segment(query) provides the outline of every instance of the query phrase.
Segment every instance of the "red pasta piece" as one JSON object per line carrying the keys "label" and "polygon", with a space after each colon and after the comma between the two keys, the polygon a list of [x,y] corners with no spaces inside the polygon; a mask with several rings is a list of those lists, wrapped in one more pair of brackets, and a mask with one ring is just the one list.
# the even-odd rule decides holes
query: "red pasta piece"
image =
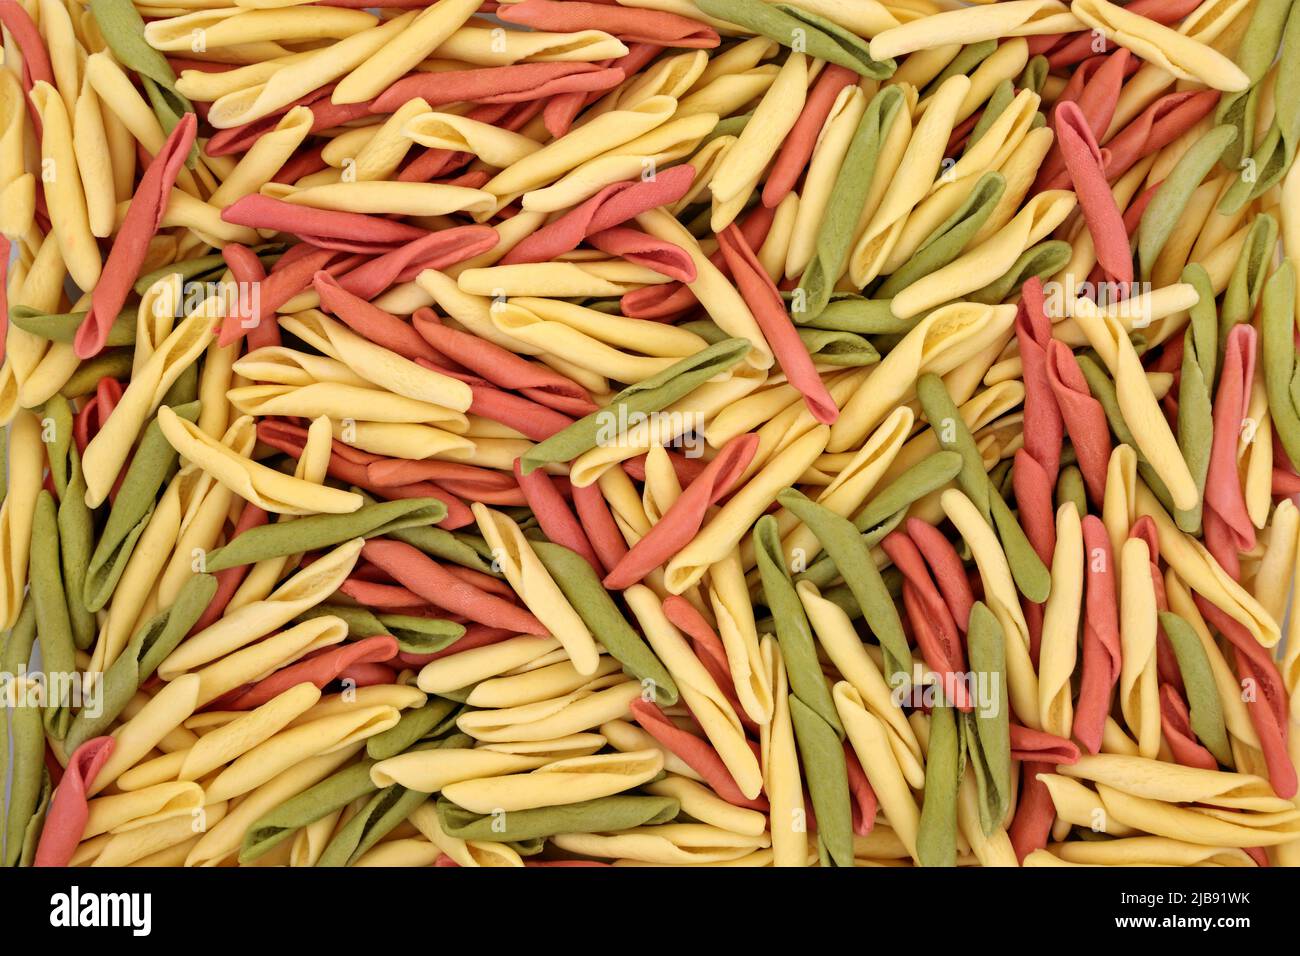
{"label": "red pasta piece", "polygon": [[1109,154],[1105,169],[1107,180],[1114,182],[1141,159],[1171,143],[1215,109],[1220,94],[1213,90],[1173,92],[1159,98],[1104,144]]}
{"label": "red pasta piece", "polygon": [[1106,178],[1102,153],[1084,116],[1076,104],[1067,102],[1059,105],[1056,112],[1056,129],[1062,156],[1078,199],[1087,228],[1093,239],[1098,262],[1112,281],[1120,284],[1122,299],[1133,279],[1132,256],[1127,230]]}
{"label": "red pasta piece", "polygon": [[595,411],[596,407],[586,389],[559,373],[540,363],[528,360],[506,349],[471,334],[453,329],[443,324],[430,309],[420,309],[412,316],[412,324],[420,339],[434,350],[434,355],[442,354],[499,388],[517,390],[534,402],[563,404],[566,413],[584,415]]}
{"label": "red pasta piece", "polygon": [[843,745],[852,809],[852,822],[853,832],[860,836],[866,836],[873,830],[878,810],[878,802],[877,797],[857,756],[849,742],[845,741]]}
{"label": "red pasta piece", "polygon": [[762,796],[752,799],[745,797],[721,759],[708,741],[680,728],[654,703],[638,699],[628,705],[633,717],[640,726],[665,748],[678,757],[702,777],[707,785],[722,799],[736,806],[757,810],[768,810],[768,802]]}
{"label": "red pasta piece", "polygon": [[970,614],[975,598],[960,557],[951,542],[934,526],[918,518],[906,519],[905,528],[907,534],[921,554],[932,571],[940,592],[959,631],[966,632]]}
{"label": "red pasta piece", "polygon": [[[335,440],[327,470],[330,476],[381,496],[388,500],[400,498],[431,497],[442,501],[448,508],[447,516],[437,525],[449,530],[472,524],[474,520],[469,508],[454,495],[432,482],[426,481],[404,485],[378,486],[369,480],[367,469],[370,464],[384,459],[379,456],[366,453]],[[265,419],[258,423],[258,436],[261,441],[296,458],[301,456],[306,440],[306,429],[281,420]]]}
{"label": "red pasta piece", "polygon": [[1204,496],[1205,543],[1220,565],[1236,579],[1240,577],[1239,552],[1252,550],[1256,541],[1255,528],[1248,514],[1237,463],[1237,448],[1252,386],[1257,345],[1257,333],[1251,325],[1237,323],[1228,334],[1213,411],[1213,436]]}
{"label": "red pasta piece", "polygon": [[672,203],[681,198],[691,186],[695,175],[694,167],[684,164],[658,172],[652,179],[623,181],[606,186],[593,196],[542,227],[516,244],[501,260],[502,265],[548,261],[577,248],[586,237],[621,224],[648,210]]}
{"label": "red pasta piece", "polygon": [[663,611],[670,622],[690,638],[693,650],[731,705],[744,727],[752,733],[757,734],[760,728],[748,715],[739,702],[724,645],[719,637],[696,607],[680,595],[670,595],[662,601]]}
{"label": "red pasta piece", "polygon": [[757,450],[759,439],[756,434],[749,433],[732,438],[708,465],[696,480],[691,483],[645,536],[633,546],[604,579],[604,586],[609,589],[623,590],[640,581],[651,571],[664,563],[694,537],[703,521],[708,509],[730,491],[735,482],[748,466]]}
{"label": "red pasta piece", "polygon": [[500,241],[496,230],[486,225],[464,225],[432,232],[410,243],[366,261],[337,279],[342,288],[363,299],[372,299],[397,283],[411,281],[425,269],[442,270],[491,250]]}
{"label": "red pasta piece", "polygon": [[86,447],[110,416],[123,395],[123,385],[116,379],[105,377],[98,381],[93,397],[85,402],[74,420],[74,437],[79,453],[84,455]]}
{"label": "red pasta piece", "polygon": [[[279,345],[281,341],[278,323],[261,321],[260,308],[260,293],[267,276],[260,260],[252,250],[240,244],[232,243],[222,248],[222,257],[230,271],[239,291],[235,301],[236,309],[233,318],[240,327],[248,328],[248,350]],[[225,324],[232,317],[227,317],[223,322],[223,329]],[[254,305],[258,305],[258,310],[254,311]]]}
{"label": "red pasta piece", "polygon": [[342,281],[326,272],[317,272],[311,279],[312,286],[319,295],[322,309],[334,315],[358,334],[389,350],[412,360],[417,358],[436,359],[437,355],[411,327],[408,323],[368,302],[360,295],[346,288]]}
{"label": "red pasta piece", "polygon": [[516,633],[546,635],[548,631],[530,612],[466,582],[413,547],[400,541],[385,539],[371,539],[363,546],[362,555],[388,573],[397,581],[426,600],[485,625],[513,629]]}
{"label": "red pasta piece", "polygon": [[583,557],[598,575],[603,570],[598,559],[579,522],[549,476],[541,468],[525,474],[517,458],[514,464],[514,475],[528,506],[532,511],[542,531],[550,541],[563,546]]}
{"label": "red pasta piece", "polygon": [[1206,770],[1218,770],[1218,762],[1210,752],[1197,741],[1190,724],[1190,716],[1187,704],[1172,685],[1163,684],[1160,689],[1160,704],[1162,732],[1177,763]]}
{"label": "red pasta piece", "polygon": [[1007,832],[1017,857],[1021,862],[1032,852],[1046,847],[1056,815],[1056,811],[1047,786],[1037,778],[1039,774],[1054,773],[1053,764],[1029,760],[1021,765],[1021,788],[1014,816]]}
{"label": "red pasta piece", "polygon": [[381,253],[425,237],[428,231],[418,227],[366,214],[317,209],[293,204],[258,193],[240,198],[222,211],[222,219],[227,222],[259,229],[270,229],[296,234],[313,244],[342,251]]}
{"label": "red pasta piece", "polygon": [[1085,554],[1085,597],[1083,622],[1081,683],[1071,731],[1089,753],[1097,753],[1100,749],[1106,718],[1110,710],[1112,692],[1119,678],[1121,667],[1121,647],[1118,622],[1117,577],[1109,536],[1102,521],[1094,515],[1086,515],[1082,520]]}
{"label": "red pasta piece", "polygon": [[1112,446],[1108,422],[1103,408],[1090,392],[1082,372],[1070,348],[1061,342],[1054,340],[1048,344],[1045,364],[1048,379],[1082,474],[1089,498],[1095,507],[1100,508],[1104,497],[1107,470]]}
{"label": "red pasta piece", "polygon": [[628,547],[597,484],[579,487],[575,485],[571,487],[575,509],[585,531],[602,565],[602,575],[611,572],[628,552]]}
{"label": "red pasta piece", "polygon": [[1035,761],[1047,762],[1054,765],[1069,765],[1077,763],[1080,755],[1078,747],[1070,741],[1052,734],[1013,723],[1010,728],[1011,755],[1013,759],[1030,762]]}
{"label": "red pasta piece", "polygon": [[470,385],[473,398],[470,409],[471,413],[508,426],[535,441],[542,441],[571,424],[573,419],[551,409],[516,395],[487,386]]}
{"label": "red pasta piece", "polygon": [[[190,630],[189,634],[195,634],[209,626],[222,616],[229,602],[243,582],[252,566],[245,564],[214,572],[219,585],[212,599],[202,615]],[[269,519],[269,513],[252,503],[244,503],[230,540],[232,540],[247,530],[266,524]]]}
{"label": "red pasta piece", "polygon": [[103,268],[102,276],[92,292],[90,308],[77,332],[74,345],[77,356],[85,360],[97,354],[104,348],[109,330],[122,308],[145,259],[149,245],[160,224],[175,180],[193,145],[197,128],[197,116],[188,112],[181,119],[168,137],[159,153],[144,172]]}
{"label": "red pasta piece", "polygon": [[718,46],[720,38],[716,31],[704,24],[678,15],[661,11],[570,0],[560,3],[553,0],[523,0],[523,2],[506,4],[499,7],[496,15],[503,21],[527,26],[533,29],[565,33],[586,30],[599,30],[629,41],[654,44],[658,46],[695,49],[710,49]]}
{"label": "red pasta piece", "polygon": [[421,98],[434,108],[460,102],[493,103],[516,103],[547,98],[563,93],[601,91],[613,88],[625,78],[623,71],[583,62],[551,62],[547,63],[524,63],[470,70],[414,73],[398,80],[371,102],[368,109],[375,113],[392,113],[413,98]]}
{"label": "red pasta piece", "polygon": [[293,687],[303,683],[310,683],[321,689],[358,665],[390,661],[398,653],[398,644],[394,637],[385,634],[370,637],[333,647],[327,647],[279,670],[238,694],[233,700],[223,703],[223,709],[241,711],[254,709]]}
{"label": "red pasta piece", "polygon": [[675,244],[652,237],[637,229],[619,226],[593,233],[587,237],[588,242],[595,248],[633,263],[644,266],[678,281],[690,283],[696,280],[696,269],[693,261],[687,253]]}
{"label": "red pasta piece", "polygon": [[298,106],[306,106],[313,116],[309,132],[315,134],[363,118],[371,112],[372,103],[336,104],[330,99],[335,86],[331,84],[309,93],[267,116],[239,126],[215,131],[204,148],[208,156],[218,157],[247,151],[266,133],[274,129],[289,111]]}
{"label": "red pasta piece", "polygon": [[1270,782],[1276,794],[1286,799],[1292,798],[1297,793],[1297,775],[1287,747],[1289,732],[1289,707],[1285,686],[1269,651],[1260,644],[1245,626],[1199,594],[1194,594],[1194,600],[1206,622],[1231,642],[1239,679],[1243,682],[1243,694],[1252,723],[1260,739],[1260,748],[1265,760]]}
{"label": "red pasta piece", "polygon": [[[1055,129],[1057,113],[1061,104],[1073,102],[1085,118],[1094,142],[1103,139],[1113,116],[1122,82],[1141,65],[1123,47],[1110,56],[1095,56],[1085,61],[1072,73],[1051,114],[1050,121]],[[1069,188],[1069,177],[1058,140],[1049,152],[1041,167],[1033,188],[1034,192],[1052,189]]]}
{"label": "red pasta piece", "polygon": [[[599,91],[574,91],[561,93],[546,100],[543,109],[543,120],[545,128],[552,136],[557,138],[566,134],[580,111],[599,97]],[[626,78],[635,75],[661,52],[661,48],[655,44],[643,43],[630,43],[628,47],[628,53],[621,57],[602,61],[599,66],[616,71]]]}
{"label": "red pasta piece", "polygon": [[808,163],[827,117],[841,91],[858,80],[857,73],[835,64],[827,64],[817,78],[808,94],[800,115],[782,143],[773,162],[762,192],[762,205],[773,209],[791,192]]}
{"label": "red pasta piece", "polygon": [[894,531],[881,542],[881,546],[903,576],[903,603],[918,645],[927,664],[939,675],[945,698],[962,711],[969,712],[972,708],[967,686],[961,678],[966,670],[959,634],[953,616],[933,580],[921,552],[906,532]]}
{"label": "red pasta piece", "polygon": [[70,863],[83,834],[89,815],[88,792],[98,774],[113,752],[115,741],[111,736],[101,736],[84,741],[72,755],[53,795],[42,829],[33,862],[36,867],[64,867]]}
{"label": "red pasta piece", "polygon": [[828,424],[837,420],[839,411],[804,344],[789,317],[779,291],[759,261],[738,227],[733,223],[718,234],[718,241],[737,288],[752,312],[756,321],[788,380],[803,396],[806,404],[816,420]]}
{"label": "red pasta piece", "polygon": [[[668,283],[662,285],[648,286],[626,293],[620,300],[624,316],[669,321],[698,306],[698,300],[687,284]],[[760,247],[772,223],[775,210],[760,206],[749,212],[739,228],[751,250]],[[727,276],[730,268],[721,247],[707,258]]]}

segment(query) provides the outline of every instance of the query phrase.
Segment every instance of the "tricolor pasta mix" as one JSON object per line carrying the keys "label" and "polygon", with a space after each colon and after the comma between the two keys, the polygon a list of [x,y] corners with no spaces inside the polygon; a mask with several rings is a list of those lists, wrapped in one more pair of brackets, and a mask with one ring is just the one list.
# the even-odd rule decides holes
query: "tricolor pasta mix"
{"label": "tricolor pasta mix", "polygon": [[0,0],[0,355],[0,415],[6,451],[0,526],[0,857],[7,866],[1300,866],[1300,617],[1289,612],[1300,566],[1300,291],[1300,0],[392,0]]}

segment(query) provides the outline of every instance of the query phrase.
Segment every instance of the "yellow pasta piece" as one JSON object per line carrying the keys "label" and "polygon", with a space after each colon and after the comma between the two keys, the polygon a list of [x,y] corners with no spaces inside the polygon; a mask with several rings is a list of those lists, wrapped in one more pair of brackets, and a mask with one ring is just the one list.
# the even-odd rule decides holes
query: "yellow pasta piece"
{"label": "yellow pasta piece", "polygon": [[1250,85],[1250,79],[1232,60],[1212,47],[1171,28],[1104,0],[1073,0],[1071,9],[1078,19],[1114,43],[1126,47],[1143,60],[1166,71],[1179,79],[1199,81],[1214,89],[1232,92],[1246,90]]}
{"label": "yellow pasta piece", "polygon": [[1009,37],[1070,33],[1084,29],[1083,23],[1060,0],[1008,0],[998,3],[947,10],[917,19],[883,31],[871,40],[870,55],[877,60],[899,56],[945,44],[959,43],[966,44]]}
{"label": "yellow pasta piece", "polygon": [[[268,597],[229,614],[187,639],[159,665],[158,673],[165,681],[240,648],[279,627],[330,596],[350,573],[360,553],[364,539],[355,539],[337,547],[285,581]],[[317,630],[336,624],[339,619],[331,617],[316,625]],[[313,625],[312,620],[299,626]]]}
{"label": "yellow pasta piece", "polygon": [[[325,513],[340,514],[354,512],[365,502],[361,495],[300,480],[243,457],[199,431],[197,426],[180,418],[168,407],[159,408],[158,420],[164,436],[183,457],[197,465],[244,500],[273,513],[300,514]],[[251,425],[251,419],[236,422],[232,429]]]}
{"label": "yellow pasta piece", "polygon": [[506,579],[525,605],[560,642],[579,673],[588,675],[596,673],[599,661],[595,640],[583,621],[569,603],[534,552],[516,523],[503,513],[475,502],[472,507],[479,529],[499,562]]}
{"label": "yellow pasta piece", "polygon": [[763,780],[762,770],[746,740],[743,727],[733,708],[677,629],[664,614],[659,597],[643,585],[635,585],[623,592],[629,607],[641,626],[647,641],[673,677],[684,701],[744,795],[752,799],[761,792]]}

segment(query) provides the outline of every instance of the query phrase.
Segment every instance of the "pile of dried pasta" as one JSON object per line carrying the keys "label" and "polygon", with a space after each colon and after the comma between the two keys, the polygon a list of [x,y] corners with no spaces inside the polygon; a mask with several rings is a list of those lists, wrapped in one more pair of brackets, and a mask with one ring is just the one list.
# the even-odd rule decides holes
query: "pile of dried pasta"
{"label": "pile of dried pasta", "polygon": [[4,864],[28,866],[868,866],[1291,865],[1299,862],[1300,626],[1287,612],[1300,550],[1300,375],[1295,314],[1300,243],[1300,0],[1006,0],[401,0],[380,10],[354,0],[0,0],[0,219],[7,272],[0,408],[7,444],[0,556]]}

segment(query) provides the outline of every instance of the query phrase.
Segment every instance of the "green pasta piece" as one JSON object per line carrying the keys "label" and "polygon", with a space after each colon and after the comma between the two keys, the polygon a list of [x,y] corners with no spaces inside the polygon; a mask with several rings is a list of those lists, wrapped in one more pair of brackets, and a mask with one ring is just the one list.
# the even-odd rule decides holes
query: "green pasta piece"
{"label": "green pasta piece", "polygon": [[702,138],[700,145],[702,146],[722,136],[739,136],[746,126],[753,115],[752,111],[746,113],[727,117],[720,120],[709,133]]}
{"label": "green pasta piece", "polygon": [[207,554],[204,570],[214,572],[272,558],[326,549],[353,539],[381,536],[396,528],[417,527],[436,523],[446,518],[446,506],[442,501],[432,498],[409,498],[364,505],[350,514],[315,514],[297,518],[289,522],[262,525],[248,529],[225,546]]}
{"label": "green pasta piece", "polygon": [[874,295],[881,298],[891,298],[918,280],[947,265],[959,256],[990,216],[1005,191],[1006,179],[997,171],[988,171],[980,177],[963,203],[921,243],[916,252],[875,291]]}
{"label": "green pasta piece", "polygon": [[960,453],[964,462],[957,482],[996,532],[1004,550],[1018,590],[1032,602],[1041,603],[1046,600],[1051,587],[1050,573],[1034,550],[1018,521],[1001,495],[993,486],[984,468],[981,456],[973,438],[940,377],[933,374],[925,374],[918,379],[916,389],[919,400],[941,446]]}
{"label": "green pasta piece", "polygon": [[[163,435],[156,417],[144,430],[86,570],[83,599],[86,607],[93,612],[103,609],[113,592],[139,537],[143,532],[153,511],[156,495],[179,457]],[[199,412],[198,402],[173,408],[178,416],[191,422],[196,422]]]}
{"label": "green pasta piece", "polygon": [[853,135],[834,183],[817,237],[813,256],[807,265],[792,299],[790,314],[796,323],[807,323],[819,315],[831,300],[832,291],[844,270],[853,242],[856,225],[868,193],[880,150],[890,128],[904,103],[903,93],[898,86],[886,86],[872,98]]}
{"label": "green pasta piece", "polygon": [[348,627],[348,638],[353,639],[388,634],[388,630],[378,617],[367,608],[347,605],[325,603],[317,605],[304,611],[295,618],[296,623],[325,616],[334,616],[342,619]]}
{"label": "green pasta piece", "polygon": [[[912,671],[912,657],[897,609],[887,591],[864,538],[852,522],[810,499],[794,488],[787,488],[778,494],[778,501],[809,528],[837,568],[862,611],[864,619],[879,642],[885,657],[885,677],[891,688],[908,679]],[[780,554],[778,541],[774,554]]]}
{"label": "green pasta piece", "polygon": [[1294,469],[1300,467],[1300,369],[1294,339],[1296,332],[1295,309],[1295,270],[1291,260],[1285,260],[1265,285],[1262,297],[1261,319],[1263,372],[1269,408],[1274,430]]}
{"label": "green pasta piece", "polygon": [[1239,135],[1222,157],[1223,166],[1231,172],[1239,171],[1246,152],[1256,140],[1255,124],[1260,82],[1274,61],[1292,0],[1259,0],[1237,49],[1235,61],[1250,81],[1250,87],[1244,91],[1223,93],[1216,109],[1214,123],[1234,126]]}
{"label": "green pasta piece", "polygon": [[850,332],[811,328],[800,328],[798,332],[799,337],[811,357],[817,364],[851,367],[861,367],[875,364],[880,361],[880,354],[868,339]]}
{"label": "green pasta piece", "polygon": [[1011,103],[1015,95],[1014,87],[1010,79],[1004,79],[995,87],[967,141],[962,154],[968,153]]}
{"label": "green pasta piece", "polygon": [[433,653],[442,650],[464,635],[465,627],[452,621],[408,615],[386,614],[379,618],[386,632],[395,638],[401,651],[408,653],[423,654]]}
{"label": "green pasta piece", "polygon": [[963,751],[954,709],[948,706],[937,706],[931,709],[924,793],[917,838],[917,851],[920,864],[925,867],[954,867],[956,863],[957,809],[957,793],[963,769]]}
{"label": "green pasta piece", "polygon": [[1232,765],[1232,754],[1221,702],[1208,657],[1200,639],[1190,624],[1179,616],[1167,611],[1159,611],[1160,623],[1174,650],[1189,704],[1189,723],[1196,736],[1223,766]]}
{"label": "green pasta piece", "polygon": [[429,794],[407,788],[394,784],[376,793],[359,812],[334,834],[316,864],[317,867],[344,867],[352,865],[384,836],[407,819],[414,810],[429,799]]}
{"label": "green pasta piece", "polygon": [[[375,794],[361,811],[339,830],[325,848],[315,866],[326,867],[351,866],[388,833],[407,819],[413,811],[428,800],[430,794],[406,788],[399,785],[392,785]],[[439,749],[465,749],[474,742],[467,734],[457,732],[441,739],[422,743],[412,749],[418,750]]]}
{"label": "green pasta piece", "polygon": [[987,40],[964,45],[957,54],[937,76],[927,84],[920,98],[924,98],[934,93],[947,80],[956,75],[968,75],[995,51],[998,45],[998,40]]}
{"label": "green pasta piece", "polygon": [[1047,77],[1050,71],[1050,64],[1046,57],[1041,54],[1037,54],[1030,59],[1021,74],[1016,84],[1020,89],[1028,89],[1037,94],[1041,94]]}
{"label": "green pasta piece", "polygon": [[144,296],[158,281],[173,275],[180,275],[184,283],[223,273],[227,267],[223,255],[215,253],[166,265],[141,276],[134,282],[133,290],[139,295]]}
{"label": "green pasta piece", "polygon": [[1278,226],[1274,217],[1261,213],[1252,222],[1223,296],[1219,320],[1219,361],[1222,361],[1229,333],[1234,324],[1249,322],[1254,313],[1264,284],[1269,274],[1277,246]]}
{"label": "green pasta piece", "polygon": [[652,826],[673,821],[680,812],[680,805],[675,798],[658,796],[615,795],[570,804],[501,813],[493,815],[473,813],[444,798],[438,799],[436,807],[440,825],[447,835],[460,840],[510,843],[538,840],[564,833],[610,833],[643,826]]}
{"label": "green pasta piece", "polygon": [[696,6],[707,15],[736,25],[817,58],[845,67],[865,77],[880,80],[889,78],[898,67],[893,59],[877,61],[869,54],[869,42],[835,23],[793,5],[776,3],[770,4],[760,0],[696,0]]}
{"label": "green pasta piece", "polygon": [[817,658],[817,650],[811,629],[785,563],[776,521],[771,515],[765,515],[758,520],[751,535],[768,607],[776,623],[776,633],[785,663],[792,695],[799,699],[843,739],[844,732]]}
{"label": "green pasta piece", "polygon": [[[194,112],[193,106],[176,88],[177,78],[165,56],[151,47],[144,38],[144,22],[130,0],[91,0],[89,5],[104,40],[119,63],[139,76],[156,115],[165,132],[170,133],[186,112]],[[192,166],[197,154],[197,143],[187,164]]]}
{"label": "green pasta piece", "polygon": [[[863,536],[868,548],[873,547],[897,526],[906,515],[907,510],[916,500],[947,485],[960,472],[962,457],[955,452],[941,451],[928,456],[907,469],[886,487],[873,495],[871,499],[853,518],[853,524]],[[798,576],[798,580],[808,580],[822,589],[838,576],[838,569],[829,555],[823,553],[817,557],[807,570]]]}
{"label": "green pasta piece", "polygon": [[792,693],[789,697],[789,708],[800,759],[816,817],[818,850],[823,866],[832,865],[846,867],[854,867],[852,813],[846,763],[841,734]]}
{"label": "green pasta piece", "polygon": [[41,711],[31,700],[19,699],[13,681],[27,670],[36,636],[36,619],[33,601],[26,600],[13,628],[5,634],[0,663],[7,678],[0,690],[5,696],[0,711],[0,739],[1,769],[5,770],[4,779],[9,782],[7,787],[0,787],[0,797],[4,807],[2,839],[4,844],[3,866],[17,865],[21,849],[24,829],[38,807],[44,763],[45,739]]}
{"label": "green pasta piece", "polygon": [[968,624],[967,643],[976,692],[973,711],[963,716],[966,722],[965,744],[977,784],[982,832],[989,836],[1000,825],[1010,806],[1013,787],[1009,731],[1009,709],[1002,627],[986,604],[977,601],[973,604]]}
{"label": "green pasta piece", "polygon": [[53,495],[42,489],[37,498],[32,525],[29,564],[29,580],[45,679],[46,707],[44,717],[47,732],[56,739],[62,740],[67,732],[71,717],[73,681],[77,678],[75,647],[62,579],[56,510]]}
{"label": "green pasta piece", "polygon": [[1300,14],[1292,3],[1282,36],[1279,61],[1275,77],[1275,89],[1280,95],[1275,96],[1273,121],[1251,156],[1240,163],[1240,174],[1219,202],[1218,211],[1224,214],[1233,214],[1277,184],[1288,171],[1293,163],[1300,138],[1300,104],[1293,92],[1300,87]]}
{"label": "green pasta piece", "polygon": [[964,296],[966,300],[987,304],[1001,304],[1017,294],[1029,279],[1036,277],[1044,281],[1061,270],[1068,263],[1073,251],[1069,243],[1062,240],[1048,240],[1037,244],[1024,251],[1008,271],[988,285]]}
{"label": "green pasta piece", "polygon": [[1056,497],[1057,507],[1066,502],[1074,503],[1081,517],[1088,513],[1086,494],[1086,487],[1080,470],[1074,463],[1061,468],[1058,477],[1056,491]]}
{"label": "green pasta piece", "polygon": [[1126,444],[1134,449],[1137,459],[1137,469],[1147,486],[1160,501],[1167,511],[1171,513],[1175,510],[1167,487],[1143,455],[1126,423],[1120,410],[1115,386],[1109,375],[1098,361],[1090,354],[1076,354],[1076,359],[1087,383],[1090,392],[1102,406],[1118,444]]}
{"label": "green pasta piece", "polygon": [[314,822],[360,798],[376,792],[377,788],[371,780],[370,771],[376,760],[364,759],[336,772],[318,783],[283,802],[251,824],[244,834],[239,855],[239,863],[251,863],[294,834],[297,830]]}
{"label": "green pasta piece", "polygon": [[[856,293],[837,293],[832,294],[824,308],[815,315],[805,310],[790,310],[792,320],[800,327],[849,332],[862,335],[901,334],[910,330],[920,318],[900,319],[893,315],[890,300],[866,298]],[[798,290],[782,293],[783,298],[792,304]]]}
{"label": "green pasta piece", "polygon": [[374,760],[383,760],[403,752],[425,740],[438,737],[450,730],[463,709],[456,701],[433,695],[422,707],[405,710],[396,725],[367,739],[367,755]]}
{"label": "green pasta piece", "polygon": [[165,394],[161,404],[175,408],[196,401],[198,397],[199,377],[199,362],[194,362],[185,368]]}
{"label": "green pasta piece", "polygon": [[[179,274],[184,282],[206,279],[219,279],[228,268],[223,257],[219,252],[168,264],[143,275],[137,279],[133,287],[135,292],[142,296],[161,279],[174,274]],[[284,243],[268,243],[257,246],[252,249],[267,270],[278,261],[280,257],[289,246]]]}
{"label": "green pasta piece", "polygon": [[707,347],[694,355],[683,359],[663,371],[617,393],[605,408],[588,415],[534,446],[520,460],[521,471],[526,475],[546,464],[568,462],[599,444],[604,434],[641,415],[661,410],[682,398],[710,379],[734,366],[751,350],[751,343],[744,339],[732,338]]}
{"label": "green pasta piece", "polygon": [[714,344],[727,338],[726,332],[718,327],[714,322],[708,319],[699,319],[681,323],[678,327],[692,332],[705,340],[707,344]]}
{"label": "green pasta piece", "polygon": [[82,474],[79,455],[72,441],[73,419],[71,407],[63,396],[53,396],[44,406],[42,427],[51,438],[46,447],[52,482],[59,500],[57,511],[61,568],[66,603],[75,646],[81,649],[88,648],[94,638],[96,627],[94,617],[84,604],[84,573],[93,547],[93,514],[85,502],[86,485]]}
{"label": "green pasta piece", "polygon": [[[23,305],[15,305],[10,308],[10,321],[16,326],[30,333],[55,342],[72,343],[78,330],[88,312],[84,311],[65,313],[48,313]],[[134,343],[136,331],[136,308],[130,308],[121,311],[110,327],[106,341],[106,346],[126,346]]]}
{"label": "green pasta piece", "polygon": [[59,390],[59,394],[67,398],[76,398],[90,393],[102,378],[124,379],[130,376],[133,363],[132,348],[112,348],[106,349],[87,361],[82,362]]}
{"label": "green pasta piece", "polygon": [[40,783],[36,805],[22,832],[21,850],[17,865],[21,867],[33,867],[35,854],[43,829],[53,792],[52,781],[48,770],[43,764],[40,773]]}
{"label": "green pasta piece", "polygon": [[394,529],[387,537],[407,543],[430,556],[438,558],[500,578],[502,573],[493,567],[491,549],[480,536],[449,531],[431,526]]}
{"label": "green pasta piece", "polygon": [[186,581],[171,606],[157,614],[138,629],[122,652],[104,673],[98,685],[99,708],[82,708],[73,720],[63,744],[69,753],[86,740],[105,732],[139,688],[188,633],[209,605],[217,590],[217,578],[209,574],[196,574]]}
{"label": "green pasta piece", "polygon": [[668,671],[645,642],[628,623],[588,562],[572,550],[550,542],[532,540],[530,544],[545,568],[558,585],[561,591],[591,632],[610,654],[623,665],[624,672],[652,688],[659,703],[670,706],[678,700],[678,689]]}
{"label": "green pasta piece", "polygon": [[1194,507],[1186,510],[1176,509],[1173,514],[1180,529],[1191,534],[1199,534],[1202,520],[1202,501],[1208,469],[1213,435],[1211,392],[1216,374],[1218,346],[1218,322],[1213,291],[1208,274],[1201,265],[1192,262],[1182,271],[1181,281],[1192,285],[1198,293],[1199,301],[1190,309],[1188,326],[1185,332],[1178,393],[1177,442],[1198,490],[1198,500]]}
{"label": "green pasta piece", "polygon": [[1193,192],[1202,182],[1237,136],[1237,131],[1233,126],[1221,125],[1209,131],[1190,147],[1159,186],[1142,216],[1138,228],[1138,252],[1141,279],[1149,280],[1156,260],[1168,239]]}
{"label": "green pasta piece", "polygon": [[41,426],[51,482],[59,499],[67,496],[70,473],[68,454],[73,445],[73,413],[68,401],[61,396],[54,396],[46,402],[42,410]]}

